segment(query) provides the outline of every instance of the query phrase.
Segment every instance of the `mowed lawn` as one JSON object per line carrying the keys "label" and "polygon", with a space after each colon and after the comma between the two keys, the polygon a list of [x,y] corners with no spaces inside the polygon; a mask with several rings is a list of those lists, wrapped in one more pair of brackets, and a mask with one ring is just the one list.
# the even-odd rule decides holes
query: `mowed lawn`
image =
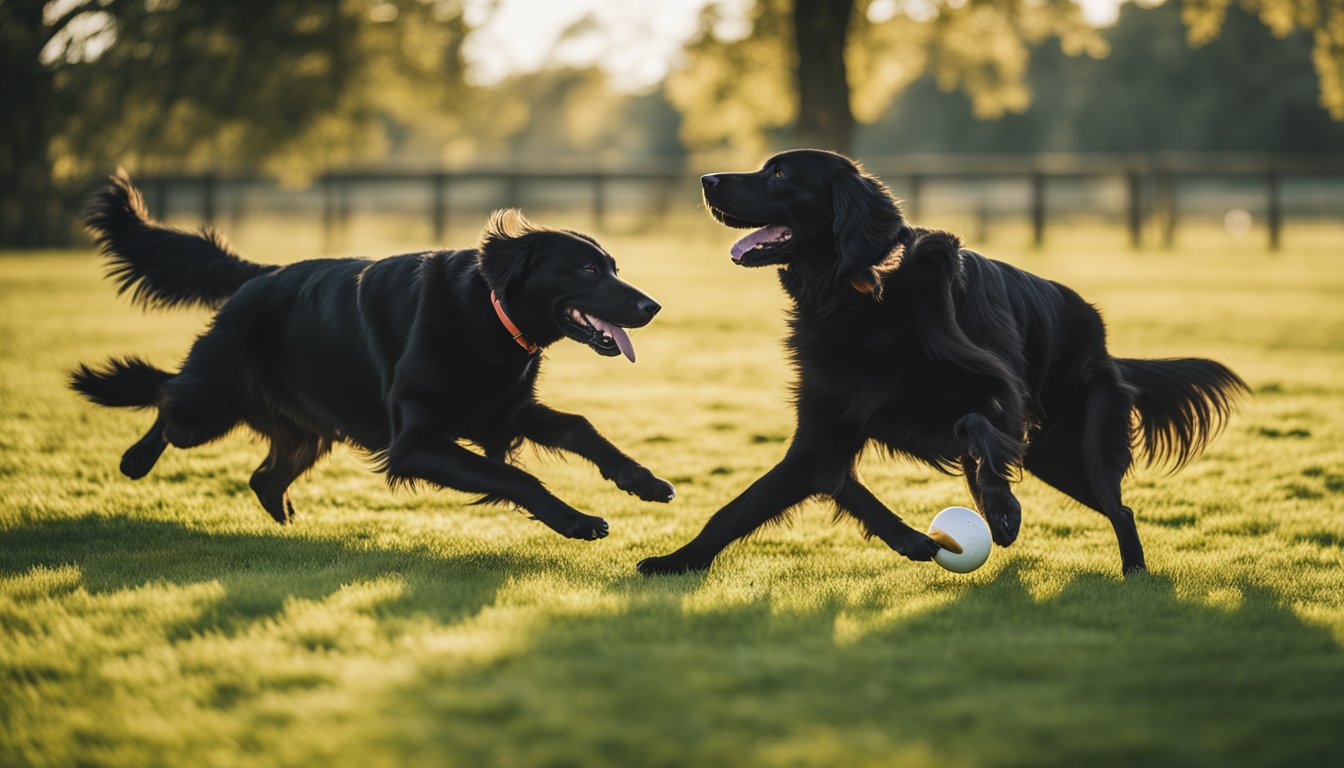
{"label": "mowed lawn", "polygon": [[[671,766],[1324,765],[1344,760],[1344,247],[1290,247],[1283,255],[1206,246],[1131,254],[1116,246],[987,249],[989,254],[1072,285],[1107,314],[1114,352],[1128,356],[1208,355],[1232,365],[1256,391],[1205,456],[1175,477],[1140,469],[1126,484],[1152,572],[1124,581],[1109,524],[1029,477],[1018,486],[1026,517],[1020,541],[969,576],[903,560],[816,501],[723,556],[709,574],[648,580],[633,571],[640,557],[670,551],[781,456],[791,432],[782,296],[771,272],[734,269],[725,255],[732,235],[706,223],[660,237],[603,237],[627,276],[665,305],[654,325],[635,333],[637,365],[564,343],[548,353],[542,392],[551,405],[584,413],[609,437],[679,488],[672,505],[643,504],[606,483],[588,464],[524,450],[522,461],[564,499],[611,522],[611,536],[595,543],[566,541],[510,509],[469,506],[470,496],[450,491],[391,492],[358,453],[342,448],[294,487],[297,524],[281,529],[259,508],[246,482],[266,450],[244,432],[192,452],[169,450],[150,477],[134,483],[117,473],[118,458],[150,422],[148,414],[94,409],[64,388],[72,364],[130,352],[173,367],[207,318],[200,312],[142,314],[114,296],[92,251],[0,256],[0,765],[444,765]],[[941,508],[969,501],[961,480],[871,452],[862,473],[880,497],[918,528]]]}

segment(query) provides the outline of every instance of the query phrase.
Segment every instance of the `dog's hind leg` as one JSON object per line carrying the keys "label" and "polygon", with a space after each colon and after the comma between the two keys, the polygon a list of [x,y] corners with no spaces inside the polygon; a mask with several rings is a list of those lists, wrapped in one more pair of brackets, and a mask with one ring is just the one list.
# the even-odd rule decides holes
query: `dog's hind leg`
{"label": "dog's hind leg", "polygon": [[1115,531],[1121,555],[1123,573],[1145,570],[1146,564],[1132,509],[1122,503],[1121,482],[1132,461],[1130,434],[1132,396],[1116,378],[1104,376],[1089,384],[1083,404],[1052,425],[1047,425],[1033,441],[1024,462],[1024,467],[1045,482],[1106,517]]}
{"label": "dog's hind leg", "polygon": [[1116,540],[1120,545],[1121,568],[1126,574],[1146,569],[1143,546],[1138,539],[1138,528],[1134,523],[1134,511],[1121,502],[1120,483],[1133,460],[1129,432],[1134,405],[1132,396],[1119,386],[1117,382],[1096,382],[1087,393],[1087,420],[1083,436],[1083,463],[1087,468],[1087,480],[1103,514],[1116,532]]}
{"label": "dog's hind leg", "polygon": [[960,418],[954,428],[957,437],[963,442],[965,451],[962,463],[972,495],[990,527],[994,542],[1000,546],[1010,546],[1020,533],[1021,508],[1011,489],[1009,482],[1011,468],[1019,461],[1024,449],[1022,442],[994,425],[982,415],[975,413]]}
{"label": "dog's hind leg", "polygon": [[164,437],[169,444],[178,448],[196,447],[224,436],[236,427],[251,410],[246,405],[248,393],[256,389],[246,340],[239,335],[237,312],[230,313],[227,305],[214,319],[212,327],[195,341],[181,370],[163,385],[159,402],[160,414],[164,421]]}
{"label": "dog's hind leg", "polygon": [[133,479],[141,479],[149,473],[164,451],[168,444],[164,435],[165,419],[160,415],[143,437],[123,454],[120,465],[121,472],[127,477]]}
{"label": "dog's hind leg", "polygon": [[1095,369],[1086,397],[1086,413],[1081,451],[1088,482],[1098,502],[1098,507],[1111,523],[1118,540],[1124,574],[1145,570],[1146,565],[1132,510],[1122,504],[1121,483],[1132,462],[1131,431],[1134,396],[1132,391],[1124,384],[1114,363]]}
{"label": "dog's hind leg", "polygon": [[270,450],[266,458],[253,474],[249,483],[261,504],[276,522],[283,525],[292,520],[295,513],[287,493],[289,486],[331,449],[330,440],[296,429],[271,435]]}

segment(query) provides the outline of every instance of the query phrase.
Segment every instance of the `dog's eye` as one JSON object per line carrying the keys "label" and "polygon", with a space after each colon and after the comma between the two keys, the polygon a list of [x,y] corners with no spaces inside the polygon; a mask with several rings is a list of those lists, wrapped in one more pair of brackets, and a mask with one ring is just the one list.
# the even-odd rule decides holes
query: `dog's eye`
{"label": "dog's eye", "polygon": [[774,176],[778,178],[783,176],[784,174],[781,168],[777,167],[774,171]]}
{"label": "dog's eye", "polygon": [[597,270],[595,266],[591,264],[583,266],[583,271],[591,274],[595,274]]}

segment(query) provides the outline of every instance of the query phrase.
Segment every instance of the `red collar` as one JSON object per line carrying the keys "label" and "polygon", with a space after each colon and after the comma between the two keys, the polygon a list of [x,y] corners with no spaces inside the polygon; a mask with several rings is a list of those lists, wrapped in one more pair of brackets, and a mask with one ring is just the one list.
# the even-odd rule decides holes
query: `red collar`
{"label": "red collar", "polygon": [[535,354],[539,351],[539,347],[523,338],[523,332],[514,324],[505,311],[499,299],[493,290],[490,293],[491,302],[500,321],[504,327],[510,334],[512,338],[530,354]]}

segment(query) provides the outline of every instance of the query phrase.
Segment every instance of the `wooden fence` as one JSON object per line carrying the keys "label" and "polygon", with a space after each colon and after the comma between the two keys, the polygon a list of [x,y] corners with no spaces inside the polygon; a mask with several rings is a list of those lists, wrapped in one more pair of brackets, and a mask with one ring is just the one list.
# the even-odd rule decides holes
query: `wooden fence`
{"label": "wooden fence", "polygon": [[[1161,245],[1172,246],[1181,217],[1181,187],[1194,180],[1237,183],[1253,182],[1263,190],[1263,205],[1269,248],[1280,248],[1285,219],[1282,190],[1285,180],[1305,177],[1342,183],[1338,200],[1332,200],[1330,215],[1344,221],[1344,155],[1171,154],[1143,155],[1044,154],[1040,155],[914,155],[870,158],[864,165],[902,193],[910,217],[918,221],[928,187],[941,182],[975,183],[1010,180],[1024,182],[1027,190],[1026,212],[1035,245],[1043,245],[1051,216],[1050,189],[1060,181],[1122,181],[1125,191],[1122,218],[1131,246],[1142,247],[1146,221],[1157,224]],[[451,221],[449,190],[458,184],[485,181],[503,185],[501,205],[519,205],[524,191],[555,183],[587,188],[587,205],[598,230],[604,228],[612,203],[610,188],[615,183],[637,183],[655,189],[656,215],[666,216],[676,195],[690,194],[696,175],[680,167],[643,165],[618,168],[561,169],[529,167],[408,170],[370,169],[334,170],[317,177],[324,237],[328,243],[352,216],[352,191],[360,186],[392,182],[424,186],[424,211],[436,239],[442,239]],[[200,218],[207,224],[217,219],[220,185],[263,179],[207,173],[146,175],[139,178],[160,217],[165,216],[172,190],[186,184],[199,190]]]}
{"label": "wooden fence", "polygon": [[[1256,180],[1263,188],[1268,247],[1273,250],[1280,249],[1284,224],[1282,189],[1284,178],[1320,178],[1344,182],[1344,156],[1215,154],[1104,155],[1047,154],[1031,156],[973,155],[934,156],[930,155],[875,160],[867,164],[885,179],[907,179],[907,203],[913,218],[919,214],[922,190],[928,181],[952,179],[967,181],[998,179],[1024,179],[1029,182],[1030,198],[1028,207],[1034,243],[1039,247],[1044,242],[1049,209],[1047,190],[1050,182],[1064,180],[1120,179],[1126,188],[1124,220],[1130,244],[1136,249],[1143,245],[1144,220],[1154,216],[1161,224],[1161,245],[1172,246],[1180,218],[1180,184],[1194,180]],[[1344,221],[1344,187],[1335,213]]]}

